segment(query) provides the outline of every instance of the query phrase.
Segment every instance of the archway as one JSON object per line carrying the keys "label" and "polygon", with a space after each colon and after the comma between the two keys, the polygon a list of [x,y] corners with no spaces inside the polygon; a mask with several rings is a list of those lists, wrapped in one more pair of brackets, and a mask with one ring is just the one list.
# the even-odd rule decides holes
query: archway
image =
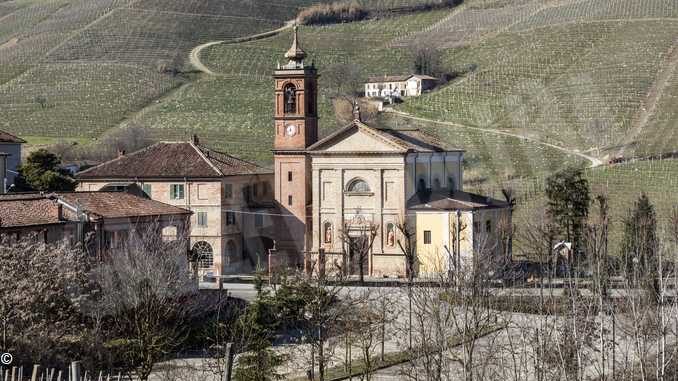
{"label": "archway", "polygon": [[211,245],[204,241],[200,241],[195,243],[192,250],[194,254],[197,259],[199,268],[203,270],[213,269],[214,263],[213,249]]}

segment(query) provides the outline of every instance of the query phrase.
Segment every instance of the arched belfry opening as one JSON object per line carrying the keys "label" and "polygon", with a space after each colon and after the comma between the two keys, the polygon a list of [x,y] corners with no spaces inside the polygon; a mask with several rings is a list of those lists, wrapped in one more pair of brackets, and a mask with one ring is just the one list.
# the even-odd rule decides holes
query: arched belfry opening
{"label": "arched belfry opening", "polygon": [[297,93],[296,95],[297,90],[295,84],[287,84],[284,89],[284,114],[297,114]]}

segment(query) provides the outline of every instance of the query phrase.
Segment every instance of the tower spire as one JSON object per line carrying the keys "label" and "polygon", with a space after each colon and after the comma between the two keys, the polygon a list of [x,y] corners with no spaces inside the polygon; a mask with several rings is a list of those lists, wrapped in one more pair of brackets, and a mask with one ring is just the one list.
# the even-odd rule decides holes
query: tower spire
{"label": "tower spire", "polygon": [[285,55],[290,61],[290,65],[299,66],[303,66],[303,61],[306,56],[306,54],[300,45],[298,37],[298,27],[295,23],[294,28],[293,40],[292,45]]}

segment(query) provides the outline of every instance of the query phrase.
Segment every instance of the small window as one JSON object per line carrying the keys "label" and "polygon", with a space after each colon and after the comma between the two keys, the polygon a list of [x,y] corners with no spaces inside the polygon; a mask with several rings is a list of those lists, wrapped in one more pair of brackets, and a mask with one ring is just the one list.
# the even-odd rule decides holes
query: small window
{"label": "small window", "polygon": [[288,181],[291,182],[293,178],[293,176],[292,171],[288,171]]}
{"label": "small window", "polygon": [[226,225],[235,225],[236,221],[235,214],[234,212],[227,211],[226,214]]}
{"label": "small window", "polygon": [[255,227],[260,228],[263,226],[263,215],[258,213],[256,214],[255,215],[255,220],[254,218]]}
{"label": "small window", "polygon": [[206,227],[208,224],[207,216],[207,212],[198,212],[197,215],[197,225],[199,226]]}
{"label": "small window", "polygon": [[232,198],[233,194],[233,191],[232,184],[224,184],[224,196],[227,200],[228,199]]}
{"label": "small window", "polygon": [[143,192],[150,198],[152,197],[152,185],[150,184],[145,183],[142,187]]}
{"label": "small window", "polygon": [[428,245],[431,244],[431,231],[427,230],[425,231],[424,232],[424,244]]}
{"label": "small window", "polygon": [[492,231],[492,224],[491,220],[487,220],[485,226],[486,233],[491,233]]}
{"label": "small window", "polygon": [[289,195],[288,198],[288,205],[291,206],[292,206],[293,202],[293,198],[292,195]]}
{"label": "small window", "polygon": [[269,191],[269,186],[270,186],[268,182],[263,182],[262,185],[262,195],[264,196],[268,195]]}
{"label": "small window", "polygon": [[172,184],[170,187],[170,198],[173,200],[179,200],[184,199],[184,185],[182,184]]}

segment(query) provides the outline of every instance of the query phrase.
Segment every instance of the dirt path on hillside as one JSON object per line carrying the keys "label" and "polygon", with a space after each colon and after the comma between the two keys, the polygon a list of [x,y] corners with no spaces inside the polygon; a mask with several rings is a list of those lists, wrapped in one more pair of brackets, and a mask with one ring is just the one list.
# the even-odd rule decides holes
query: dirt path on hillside
{"label": "dirt path on hillside", "polygon": [[634,143],[636,139],[642,132],[647,125],[651,118],[656,113],[658,104],[667,88],[669,86],[678,66],[678,39],[676,39],[669,50],[665,63],[661,68],[654,83],[651,87],[639,111],[634,118],[632,124],[631,128],[619,152],[619,156],[624,156],[625,151]]}
{"label": "dirt path on hillside", "polygon": [[199,45],[192,49],[189,55],[189,61],[195,69],[209,75],[220,75],[210,70],[207,66],[202,63],[200,56],[201,51],[211,46],[221,44],[232,44],[258,40],[275,36],[288,29],[292,28],[297,20],[291,20],[286,22],[284,26],[277,29],[253,35],[227,40],[214,41]]}
{"label": "dirt path on hillside", "polygon": [[15,37],[2,44],[0,44],[0,50],[13,47],[16,46],[19,40],[19,39]]}
{"label": "dirt path on hillside", "polygon": [[578,156],[590,162],[589,169],[603,165],[603,162],[597,158],[583,153],[577,150],[566,148],[542,141],[523,135],[505,132],[500,130],[467,126],[451,122],[445,122],[418,117],[402,112],[393,110],[389,112],[405,118],[420,121],[445,125],[492,134],[506,136],[521,139],[536,144],[555,149],[570,155]]}

